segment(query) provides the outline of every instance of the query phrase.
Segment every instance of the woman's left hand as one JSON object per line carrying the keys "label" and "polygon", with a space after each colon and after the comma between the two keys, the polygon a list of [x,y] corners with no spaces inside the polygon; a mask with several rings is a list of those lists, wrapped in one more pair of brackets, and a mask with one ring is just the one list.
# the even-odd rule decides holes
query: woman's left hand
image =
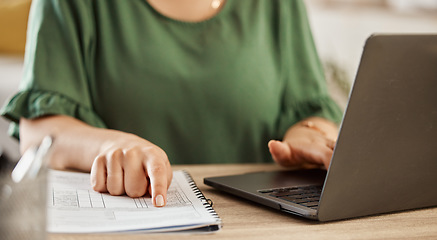
{"label": "woman's left hand", "polygon": [[316,117],[312,117],[302,121],[290,127],[282,141],[272,140],[268,143],[268,146],[273,159],[279,164],[286,167],[299,166],[306,163],[320,165],[322,165],[328,168],[330,163],[338,131],[336,125],[324,119]]}

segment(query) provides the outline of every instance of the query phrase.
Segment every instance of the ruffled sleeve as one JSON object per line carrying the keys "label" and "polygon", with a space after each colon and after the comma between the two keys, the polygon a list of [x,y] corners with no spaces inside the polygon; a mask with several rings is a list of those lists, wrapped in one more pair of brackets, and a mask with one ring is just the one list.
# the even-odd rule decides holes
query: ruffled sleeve
{"label": "ruffled sleeve", "polygon": [[321,97],[302,102],[290,103],[288,108],[282,113],[280,120],[280,126],[279,131],[281,134],[285,134],[289,127],[299,121],[311,117],[320,117],[331,121],[337,124],[340,124],[342,118],[343,112],[335,102],[328,96],[321,96]]}
{"label": "ruffled sleeve", "polygon": [[104,123],[93,109],[93,78],[95,33],[92,15],[92,1],[84,0],[34,0],[31,7],[28,27],[23,75],[19,91],[4,105],[0,114],[12,121],[10,133],[17,138],[19,133],[18,124],[21,117],[30,119],[48,115],[62,114],[76,118],[96,127],[105,127]]}
{"label": "ruffled sleeve", "polygon": [[314,116],[325,118],[335,123],[339,124],[342,118],[343,112],[330,96],[325,79],[323,68],[320,61],[313,38],[303,1],[298,0],[296,1],[290,1],[292,14],[283,14],[281,26],[283,28],[291,29],[291,32],[284,29],[281,33],[283,56],[283,68],[286,69],[284,76],[284,90],[282,100],[281,115],[279,118],[278,135],[282,137],[290,126],[306,118]]}
{"label": "ruffled sleeve", "polygon": [[2,115],[12,121],[9,130],[9,134],[19,139],[19,131],[18,122],[21,117],[31,119],[47,115],[65,115],[73,117],[96,127],[107,128],[99,116],[95,114],[93,110],[72,99],[57,93],[47,91],[31,90],[26,90],[18,93],[14,96],[11,99],[2,109]]}

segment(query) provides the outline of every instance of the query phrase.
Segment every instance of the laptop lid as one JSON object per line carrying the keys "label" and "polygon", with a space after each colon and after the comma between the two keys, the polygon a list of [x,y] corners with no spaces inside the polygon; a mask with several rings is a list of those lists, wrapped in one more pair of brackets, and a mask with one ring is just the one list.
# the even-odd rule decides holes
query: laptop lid
{"label": "laptop lid", "polygon": [[433,187],[437,182],[437,39],[437,35],[373,35],[367,40],[343,122],[320,202],[318,217],[321,221],[340,219],[437,205],[437,188]]}
{"label": "laptop lid", "polygon": [[[325,179],[325,172],[287,171],[256,173],[219,177],[205,178],[205,184],[283,211],[289,212],[312,219],[323,221],[335,220],[437,205],[437,191],[433,186],[437,180],[437,111],[437,35],[373,35],[367,40],[358,71],[341,127],[330,168]],[[321,183],[325,180],[318,210],[309,209],[261,194],[260,190],[269,188],[298,186]]]}

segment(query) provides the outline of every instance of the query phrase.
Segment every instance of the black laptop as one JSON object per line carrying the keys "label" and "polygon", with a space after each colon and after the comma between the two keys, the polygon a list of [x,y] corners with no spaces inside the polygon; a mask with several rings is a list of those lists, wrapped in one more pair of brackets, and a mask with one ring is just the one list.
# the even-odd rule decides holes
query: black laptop
{"label": "black laptop", "polygon": [[360,64],[341,126],[338,139],[328,171],[317,169],[292,171],[260,172],[237,175],[205,178],[204,183],[213,187],[283,211],[320,221],[329,221],[413,209],[437,206],[437,35],[390,35],[378,34],[367,38]]}

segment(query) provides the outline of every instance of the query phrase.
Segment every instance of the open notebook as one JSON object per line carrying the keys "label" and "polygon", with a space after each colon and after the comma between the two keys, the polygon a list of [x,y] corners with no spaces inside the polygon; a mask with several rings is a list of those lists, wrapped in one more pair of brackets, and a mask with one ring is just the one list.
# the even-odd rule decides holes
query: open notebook
{"label": "open notebook", "polygon": [[153,206],[150,197],[131,198],[127,196],[112,196],[108,194],[103,194],[93,191],[90,185],[89,174],[83,173],[50,170],[48,188],[48,231],[55,233],[93,233],[130,231],[131,232],[165,232],[198,229],[196,230],[210,232],[219,230],[221,226],[221,220],[186,171],[174,171],[171,185],[168,191],[167,204],[164,208],[157,208]]}

